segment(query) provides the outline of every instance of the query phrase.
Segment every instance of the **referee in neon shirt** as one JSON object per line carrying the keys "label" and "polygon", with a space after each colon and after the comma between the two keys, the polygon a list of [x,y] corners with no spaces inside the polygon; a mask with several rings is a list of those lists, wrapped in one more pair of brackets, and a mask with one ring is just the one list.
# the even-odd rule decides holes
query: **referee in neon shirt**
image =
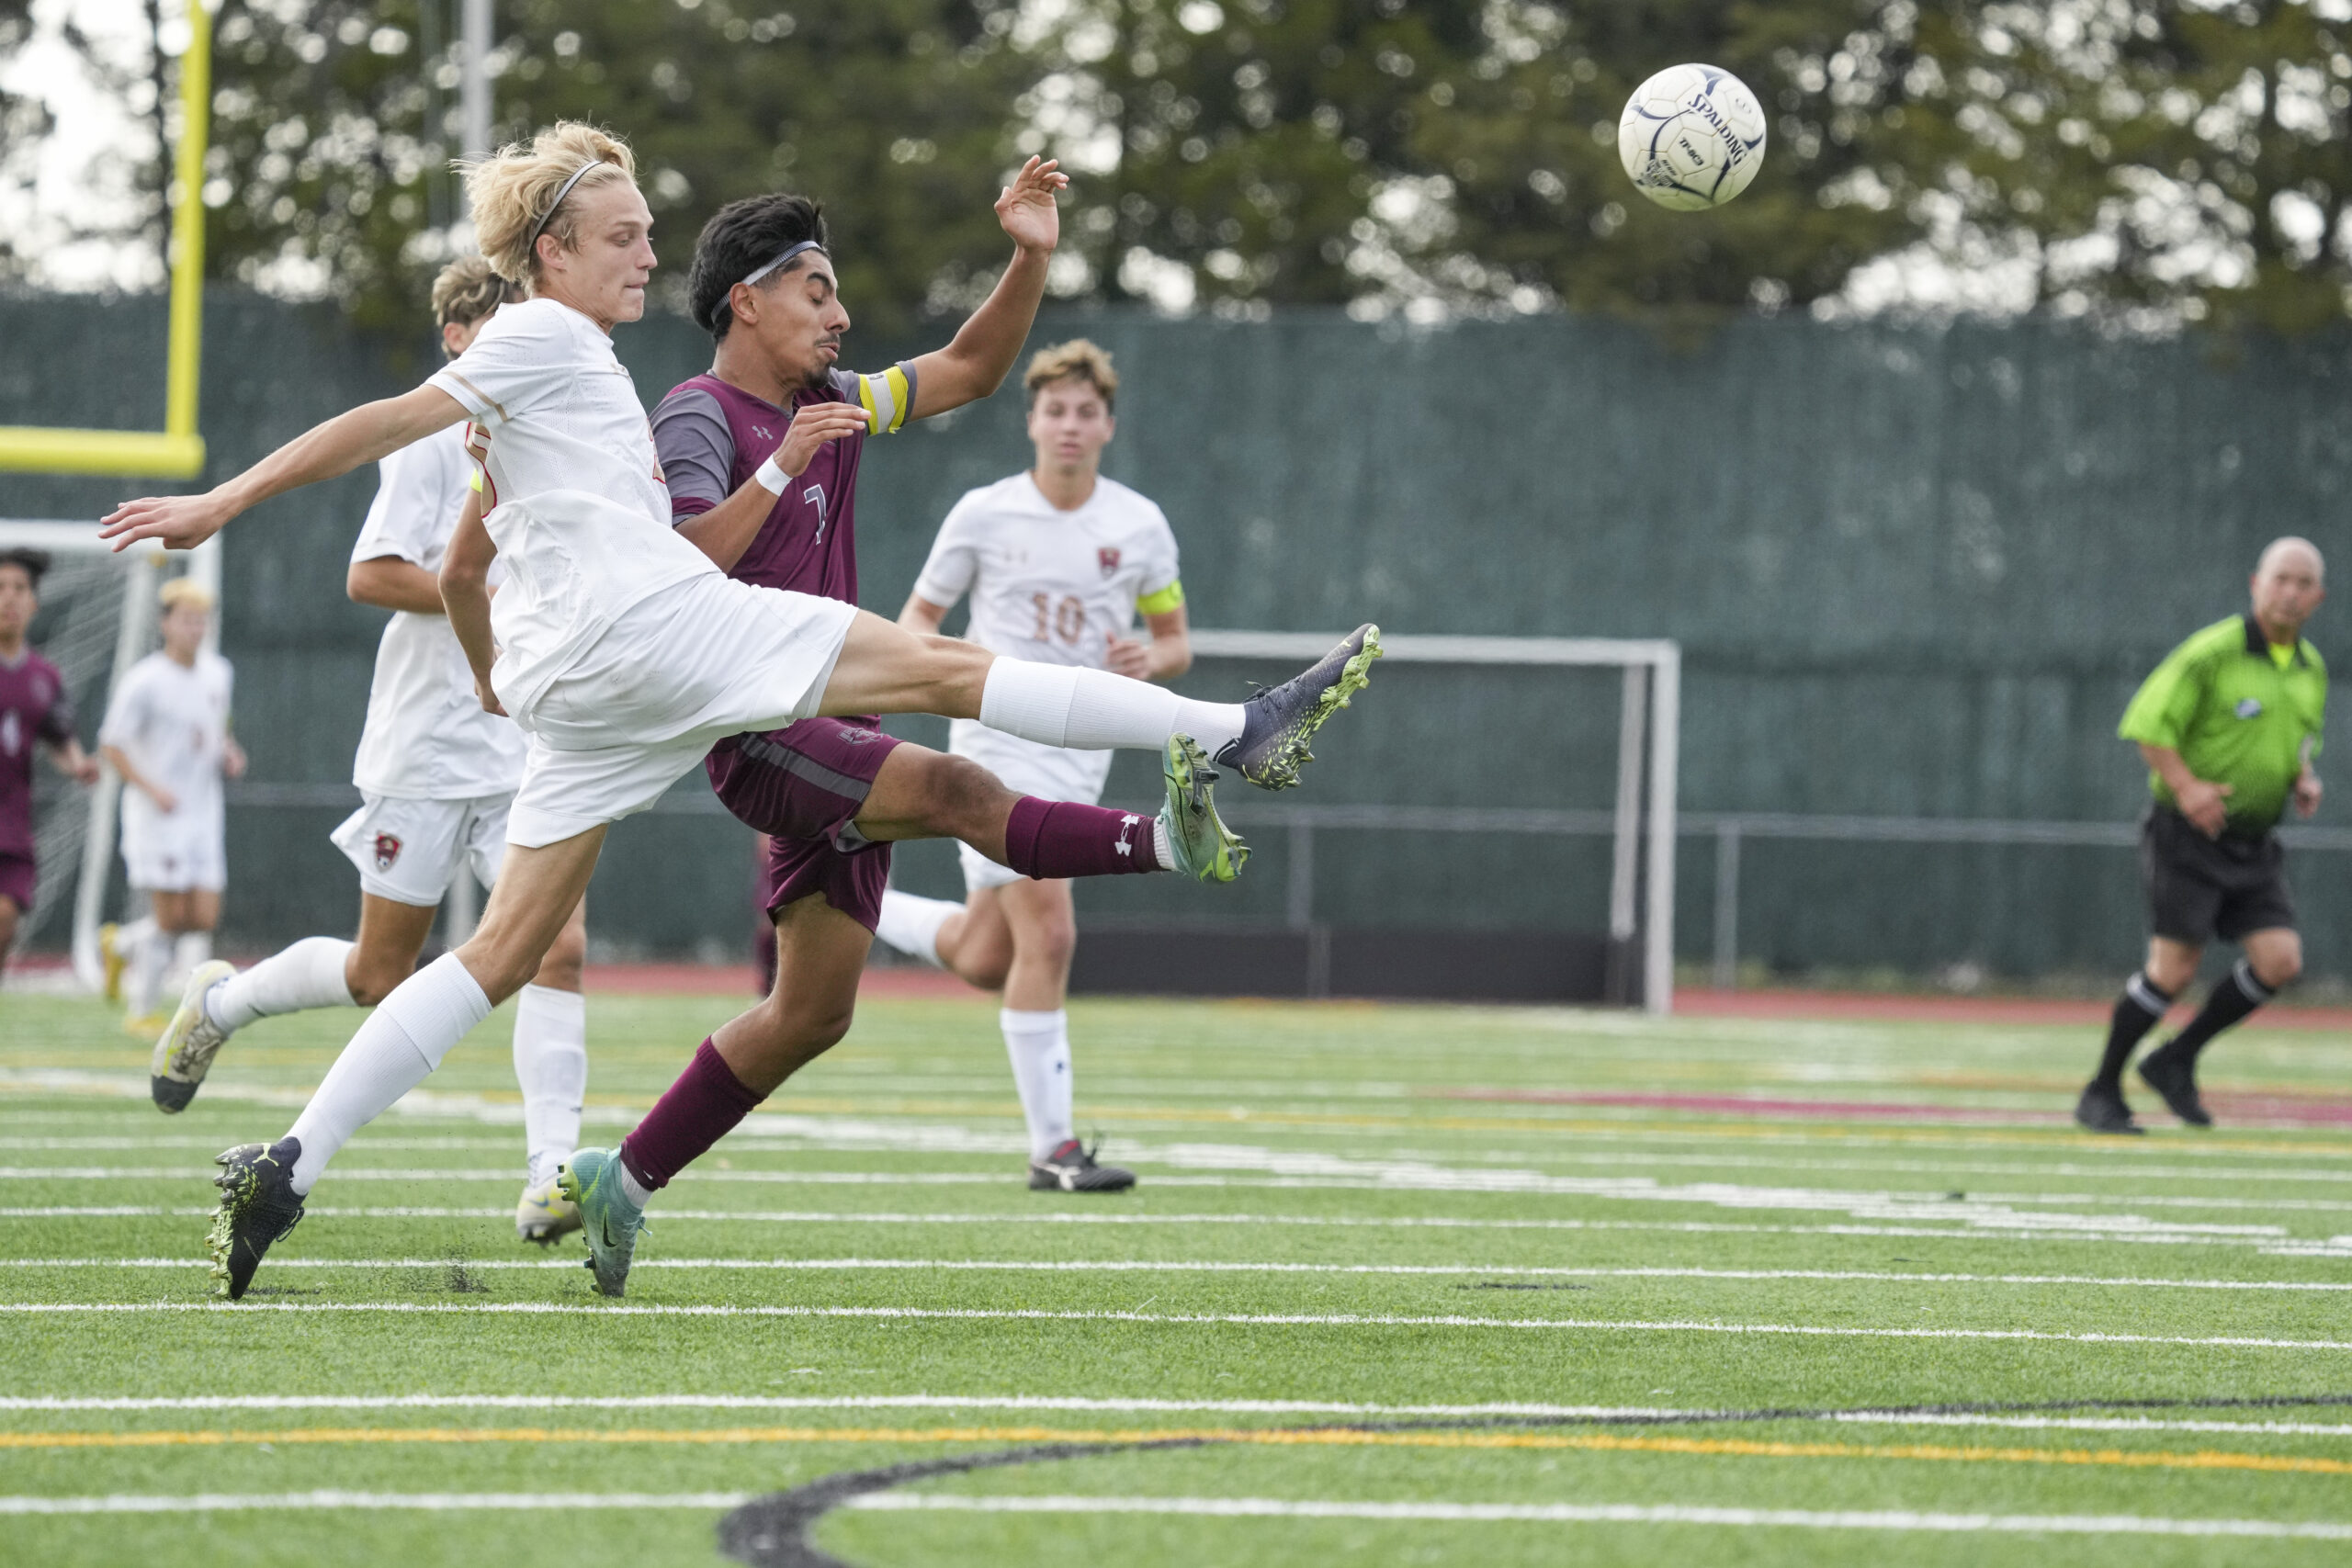
{"label": "referee in neon shirt", "polygon": [[2199,630],[2173,650],[2141,686],[2118,729],[2147,760],[2154,801],[2143,826],[2141,863],[2153,929],[2145,968],[2127,982],[2114,1010],[2102,1062],[2078,1100],[2075,1118],[2087,1131],[2140,1134],[2121,1093],[2121,1075],[2132,1051],[2198,970],[2205,944],[2216,936],[2241,945],[2244,956],[2188,1027],[2141,1062],[2140,1076],[2185,1122],[2211,1126],[2195,1084],[2197,1056],[2215,1037],[2267,1001],[2301,971],[2301,949],[2275,827],[2290,801],[2301,817],[2316,811],[2323,789],[2310,761],[2320,742],[2326,690],[2325,663],[2300,631],[2324,596],[2323,558],[2309,541],[2290,536],[2265,549],[2251,581],[2252,611]]}

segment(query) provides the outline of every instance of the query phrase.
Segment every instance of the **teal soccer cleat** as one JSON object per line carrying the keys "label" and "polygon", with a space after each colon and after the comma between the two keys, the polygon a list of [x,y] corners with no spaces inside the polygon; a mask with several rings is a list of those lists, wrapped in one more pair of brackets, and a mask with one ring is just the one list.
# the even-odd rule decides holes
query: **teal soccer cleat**
{"label": "teal soccer cleat", "polygon": [[622,1189],[617,1151],[582,1148],[559,1168],[557,1190],[577,1208],[590,1256],[587,1261],[599,1293],[615,1298],[624,1296],[637,1236],[645,1229],[642,1209],[631,1201]]}
{"label": "teal soccer cleat", "polygon": [[1175,735],[1163,747],[1163,771],[1167,797],[1158,818],[1176,864],[1170,868],[1201,882],[1230,883],[1238,877],[1249,856],[1249,847],[1221,821],[1213,800],[1213,784],[1219,775],[1191,736]]}

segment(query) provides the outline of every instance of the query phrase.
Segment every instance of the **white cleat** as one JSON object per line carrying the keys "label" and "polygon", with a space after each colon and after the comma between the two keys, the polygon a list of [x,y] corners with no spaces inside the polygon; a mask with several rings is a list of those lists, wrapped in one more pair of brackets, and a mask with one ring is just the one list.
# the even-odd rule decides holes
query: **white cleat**
{"label": "white cleat", "polygon": [[[191,1102],[229,1034],[210,1021],[203,1000],[212,987],[235,976],[234,965],[217,959],[194,967],[186,981],[178,1006],[157,1039],[151,1060],[151,1095],[159,1110],[175,1114]],[[134,1032],[144,1032],[135,1021],[125,1026]]]}
{"label": "white cleat", "polygon": [[582,1222],[578,1205],[560,1192],[556,1180],[552,1178],[541,1183],[526,1186],[517,1204],[515,1218],[518,1240],[550,1246],[565,1235],[582,1229]]}

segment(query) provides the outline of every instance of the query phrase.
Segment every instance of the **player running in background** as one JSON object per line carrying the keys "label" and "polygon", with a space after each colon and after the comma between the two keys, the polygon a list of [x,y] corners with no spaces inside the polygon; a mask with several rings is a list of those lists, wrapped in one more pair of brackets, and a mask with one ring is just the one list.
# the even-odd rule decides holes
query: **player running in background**
{"label": "player running in background", "polygon": [[[1005,655],[1114,671],[1141,680],[1170,681],[1189,670],[1191,655],[1175,538],[1159,507],[1133,490],[1099,475],[1101,454],[1114,434],[1117,374],[1104,351],[1081,338],[1039,352],[1024,374],[1035,468],[966,494],[948,514],[899,622],[911,630],[934,635],[957,600],[970,596],[969,639]],[[1065,1001],[1077,931],[1070,882],[1028,879],[959,845],[968,902],[961,905],[893,890],[885,893],[877,932],[883,941],[1004,996],[1000,1021],[1031,1138],[1031,1189],[1115,1192],[1135,1184],[1132,1171],[1100,1164],[1075,1135],[1073,1076]],[[950,753],[977,761],[1012,786],[1050,798],[1097,802],[1107,780],[1113,753],[1045,747],[958,719],[951,725]],[[1145,615],[1149,641],[1129,637],[1137,609]]]}
{"label": "player running in background", "polygon": [[223,777],[241,777],[246,761],[229,728],[232,673],[230,662],[203,648],[213,604],[209,592],[184,576],[166,582],[160,591],[162,649],[135,663],[115,686],[99,735],[101,752],[124,781],[120,809],[121,850],[130,888],[149,897],[148,915],[107,935],[106,944],[128,961],[128,1030],[143,1037],[159,1030],[158,1000],[169,981],[209,962],[226,878]]}
{"label": "player running in background", "polygon": [[0,971],[4,971],[22,917],[32,909],[38,882],[33,810],[33,760],[36,750],[45,750],[57,768],[85,786],[97,781],[100,767],[79,745],[73,705],[59,670],[28,645],[28,632],[39,607],[39,584],[51,564],[46,552],[19,548],[0,553]]}
{"label": "player running in background", "polygon": [[[454,424],[381,460],[379,487],[353,550],[345,587],[352,600],[394,611],[379,642],[365,726],[353,769],[364,803],[331,837],[361,874],[358,938],[309,937],[242,973],[218,961],[194,970],[154,1050],[150,1086],[158,1107],[175,1112],[191,1101],[226,1039],[256,1019],[313,1009],[375,1005],[412,973],[447,890],[462,874],[493,886],[504,841],[508,806],[521,779],[527,737],[509,719],[483,711],[467,660],[444,615],[436,576],[474,472],[461,424]],[[584,949],[584,911],[579,907],[518,998],[512,1047],[526,1114],[526,1175],[515,1218],[519,1237],[547,1243],[578,1225],[577,1210],[554,1191],[556,1168],[577,1145],[587,1066],[580,969]],[[516,296],[481,257],[463,257],[442,269],[431,297],[445,358],[458,358],[501,304]]]}
{"label": "player running in background", "polygon": [[[861,382],[873,412],[831,401],[802,411],[773,456],[706,516],[699,540],[673,531],[671,505],[644,412],[609,341],[613,326],[641,316],[655,254],[628,147],[591,126],[565,122],[472,168],[468,185],[482,252],[532,297],[501,310],[465,353],[415,390],[334,417],[206,494],[128,501],[103,521],[103,537],[193,547],[259,501],[339,474],[470,417],[487,442],[485,516],[469,502],[442,566],[442,596],[486,705],[511,712],[532,736],[498,882],[473,937],[399,986],[360,1027],[285,1137],[227,1151],[209,1247],[225,1293],[241,1296],[266,1249],[300,1220],[304,1195],[348,1136],[424,1080],[459,1038],[532,976],[585,890],[610,823],[649,807],[720,741],[814,716],[912,711],[973,718],[1048,744],[1145,748],[1161,752],[1169,798],[1158,819],[1014,795],[970,762],[896,746],[853,819],[863,839],[956,836],[1037,875],[1160,870],[1226,881],[1238,871],[1239,845],[1215,817],[1207,751],[1267,788],[1295,784],[1312,733],[1367,680],[1378,628],[1364,626],[1305,674],[1238,705],[1202,704],[1109,672],[1012,660],[956,639],[922,638],[841,600],[730,581],[705,550],[744,547],[786,491],[815,502],[783,478],[856,426],[895,427],[923,396],[960,401],[992,391],[984,359],[951,344],[924,394],[897,372]],[[776,998],[722,1029],[626,1143],[621,1156],[582,1149],[566,1168],[601,1290],[619,1294],[650,1191],[722,1135],[839,1029],[781,1030],[791,1005]],[[792,344],[800,386],[826,387],[846,321],[826,268],[802,254],[749,268],[728,290],[736,317],[782,300],[771,330]],[[1057,172],[1033,158],[995,204],[1018,253],[998,288],[1033,312],[1057,231]],[[801,776],[791,761],[752,755],[773,784]],[[485,580],[494,558],[508,573],[492,606]],[[1009,369],[1019,333],[995,354]]]}

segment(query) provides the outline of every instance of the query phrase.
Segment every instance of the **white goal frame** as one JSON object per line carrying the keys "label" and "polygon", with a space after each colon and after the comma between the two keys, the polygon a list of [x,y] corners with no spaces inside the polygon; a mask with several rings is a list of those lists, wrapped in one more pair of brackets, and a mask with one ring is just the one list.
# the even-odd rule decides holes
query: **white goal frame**
{"label": "white goal frame", "polygon": [[[121,604],[114,651],[96,712],[102,716],[119,675],[148,652],[154,637],[156,594],[167,557],[162,547],[141,547],[116,553],[113,546],[100,538],[96,522],[0,518],[0,548],[32,547],[58,556],[100,557],[119,562]],[[83,841],[71,927],[72,968],[78,982],[95,992],[103,982],[98,931],[114,853],[121,781],[115,770],[102,762],[100,782],[89,791],[87,828]],[[216,604],[206,646],[216,652],[220,626],[221,552],[218,536],[186,555],[187,575],[206,589]]]}
{"label": "white goal frame", "polygon": [[[1405,662],[1540,667],[1615,667],[1623,670],[1616,795],[1605,822],[1589,812],[1464,811],[1407,807],[1295,807],[1283,817],[1335,827],[1408,828],[1433,816],[1448,819],[1439,825],[1541,832],[1576,832],[1603,826],[1613,840],[1609,934],[1614,945],[1642,935],[1642,994],[1645,1011],[1660,1016],[1672,1012],[1674,981],[1674,905],[1679,727],[1680,651],[1673,640],[1401,634],[1383,637],[1384,660]],[[1195,656],[1313,661],[1329,649],[1339,635],[1197,628],[1189,634]],[[1645,753],[1647,779],[1646,824],[1643,796]]]}

